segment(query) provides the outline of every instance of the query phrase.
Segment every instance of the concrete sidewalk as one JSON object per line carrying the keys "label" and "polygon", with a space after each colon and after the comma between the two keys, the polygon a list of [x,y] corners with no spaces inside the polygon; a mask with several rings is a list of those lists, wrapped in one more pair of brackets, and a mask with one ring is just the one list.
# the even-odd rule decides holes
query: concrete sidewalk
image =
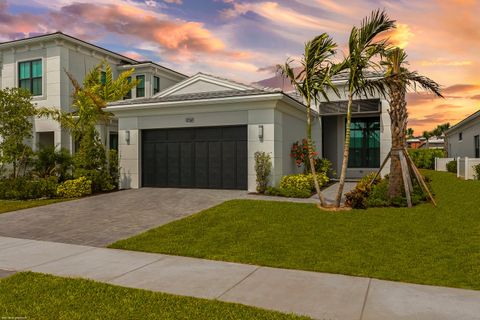
{"label": "concrete sidewalk", "polygon": [[118,250],[42,241],[0,237],[0,269],[15,271],[24,271],[28,270],[62,276],[82,277],[116,285],[164,292],[174,294],[233,302],[269,309],[306,315],[319,319],[357,320],[396,319],[480,319],[480,291],[418,285],[401,283],[365,278],[322,273],[280,269],[183,257]]}

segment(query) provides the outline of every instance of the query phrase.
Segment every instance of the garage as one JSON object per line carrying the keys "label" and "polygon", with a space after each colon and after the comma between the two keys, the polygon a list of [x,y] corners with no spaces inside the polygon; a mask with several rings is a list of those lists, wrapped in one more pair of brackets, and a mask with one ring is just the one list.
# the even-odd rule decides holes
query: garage
{"label": "garage", "polygon": [[147,187],[198,188],[221,189],[235,189],[246,190],[248,186],[247,173],[247,126],[231,126],[184,128],[142,130],[142,186]]}

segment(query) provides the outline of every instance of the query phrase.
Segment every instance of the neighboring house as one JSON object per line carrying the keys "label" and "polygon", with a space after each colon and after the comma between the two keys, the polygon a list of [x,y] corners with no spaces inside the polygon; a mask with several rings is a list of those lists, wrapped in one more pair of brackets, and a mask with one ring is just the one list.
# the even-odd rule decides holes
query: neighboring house
{"label": "neighboring house", "polygon": [[[158,187],[175,187],[256,190],[254,155],[257,150],[271,154],[272,166],[271,185],[277,185],[283,175],[300,172],[290,155],[291,145],[306,137],[305,105],[296,95],[285,90],[249,85],[202,73],[189,77],[151,62],[140,62],[61,33],[56,33],[1,44],[1,88],[22,86],[32,91],[35,103],[41,106],[53,106],[70,111],[72,87],[64,71],[68,71],[81,82],[86,73],[104,59],[113,67],[115,75],[124,70],[135,68],[134,76],[144,81],[124,100],[109,104],[107,110],[114,114],[115,118],[107,129],[110,148],[118,144],[121,172],[121,188]],[[390,150],[391,142],[388,103],[378,96],[355,100],[353,105],[352,130],[348,178],[358,178],[377,169]],[[330,101],[315,105],[313,135],[319,155],[332,161],[334,171],[340,172],[343,150],[347,101],[344,91],[345,77],[339,76],[334,81],[340,87],[341,97],[329,93]],[[74,151],[74,141],[54,120],[36,119],[33,145],[46,144],[61,146]]]}
{"label": "neighboring house", "polygon": [[[55,107],[69,112],[72,101],[71,95],[73,88],[65,71],[69,71],[81,84],[87,72],[104,60],[111,65],[115,76],[120,72],[135,67],[135,72],[133,76],[142,80],[140,85],[132,91],[129,98],[134,99],[138,97],[149,97],[161,91],[186,78],[184,75],[151,62],[140,62],[59,32],[43,35],[24,39],[0,43],[0,87],[22,87],[32,92],[34,103],[41,107]],[[73,151],[75,144],[68,132],[62,129],[56,121],[42,118],[34,120],[34,134],[31,144],[34,149],[40,145],[53,145]],[[118,140],[117,135],[117,122],[113,120],[107,129],[109,134],[102,133],[101,137],[107,137],[109,146],[114,149]],[[102,131],[106,128],[98,128]]]}
{"label": "neighboring house", "polygon": [[458,123],[445,132],[447,142],[448,156],[454,158],[459,157],[480,158],[480,110],[479,110]]}
{"label": "neighboring house", "polygon": [[417,149],[422,145],[422,141],[421,138],[410,138],[406,140],[407,146],[407,148],[413,149]]}
{"label": "neighboring house", "polygon": [[422,138],[421,141],[420,145],[416,148],[423,149],[444,149],[445,147],[445,142],[444,137],[430,137],[428,140],[428,142],[426,138]]}

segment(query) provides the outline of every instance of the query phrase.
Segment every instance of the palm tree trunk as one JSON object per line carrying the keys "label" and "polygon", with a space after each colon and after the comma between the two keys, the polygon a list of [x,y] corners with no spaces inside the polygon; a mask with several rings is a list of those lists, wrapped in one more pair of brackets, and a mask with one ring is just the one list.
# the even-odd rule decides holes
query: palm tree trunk
{"label": "palm tree trunk", "polygon": [[347,111],[347,118],[345,132],[345,136],[342,165],[340,177],[339,186],[337,193],[335,204],[337,208],[340,207],[346,177],[346,173],[348,164],[349,153],[350,137],[351,115],[351,110],[353,102],[353,98],[352,93],[349,93]]}
{"label": "palm tree trunk", "polygon": [[405,141],[406,143],[405,134],[407,117],[404,86],[399,85],[393,87],[391,90],[391,97],[389,114],[391,121],[392,148],[389,178],[388,195],[391,198],[398,197],[402,195],[403,178],[399,152],[401,152],[405,147]]}
{"label": "palm tree trunk", "polygon": [[311,135],[312,137],[312,133],[311,112],[310,103],[308,100],[307,113],[307,136],[308,152],[309,162],[316,192],[322,207],[325,207],[326,203],[322,193],[321,194],[320,188],[317,177],[315,167],[315,162],[313,156],[312,140]]}

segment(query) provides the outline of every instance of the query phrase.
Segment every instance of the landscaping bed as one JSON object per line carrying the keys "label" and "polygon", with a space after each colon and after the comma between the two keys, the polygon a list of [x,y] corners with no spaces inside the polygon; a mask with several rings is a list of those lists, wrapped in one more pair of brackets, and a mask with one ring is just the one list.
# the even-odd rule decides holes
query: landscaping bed
{"label": "landscaping bed", "polygon": [[186,319],[309,319],[309,318],[285,314],[237,304],[188,297],[184,297],[150,291],[120,287],[87,280],[57,277],[35,273],[27,272],[18,274],[0,280],[0,318],[24,317],[26,319]]}
{"label": "landscaping bed", "polygon": [[336,213],[320,211],[314,204],[305,204],[248,200],[229,201],[189,217],[146,232],[137,236],[111,244],[113,248],[162,253],[285,268],[344,274],[424,284],[480,289],[480,208],[477,196],[480,192],[480,182],[459,180],[454,174],[426,170],[421,172],[431,179],[431,184],[436,196],[437,208],[426,202],[411,208],[373,208]]}

